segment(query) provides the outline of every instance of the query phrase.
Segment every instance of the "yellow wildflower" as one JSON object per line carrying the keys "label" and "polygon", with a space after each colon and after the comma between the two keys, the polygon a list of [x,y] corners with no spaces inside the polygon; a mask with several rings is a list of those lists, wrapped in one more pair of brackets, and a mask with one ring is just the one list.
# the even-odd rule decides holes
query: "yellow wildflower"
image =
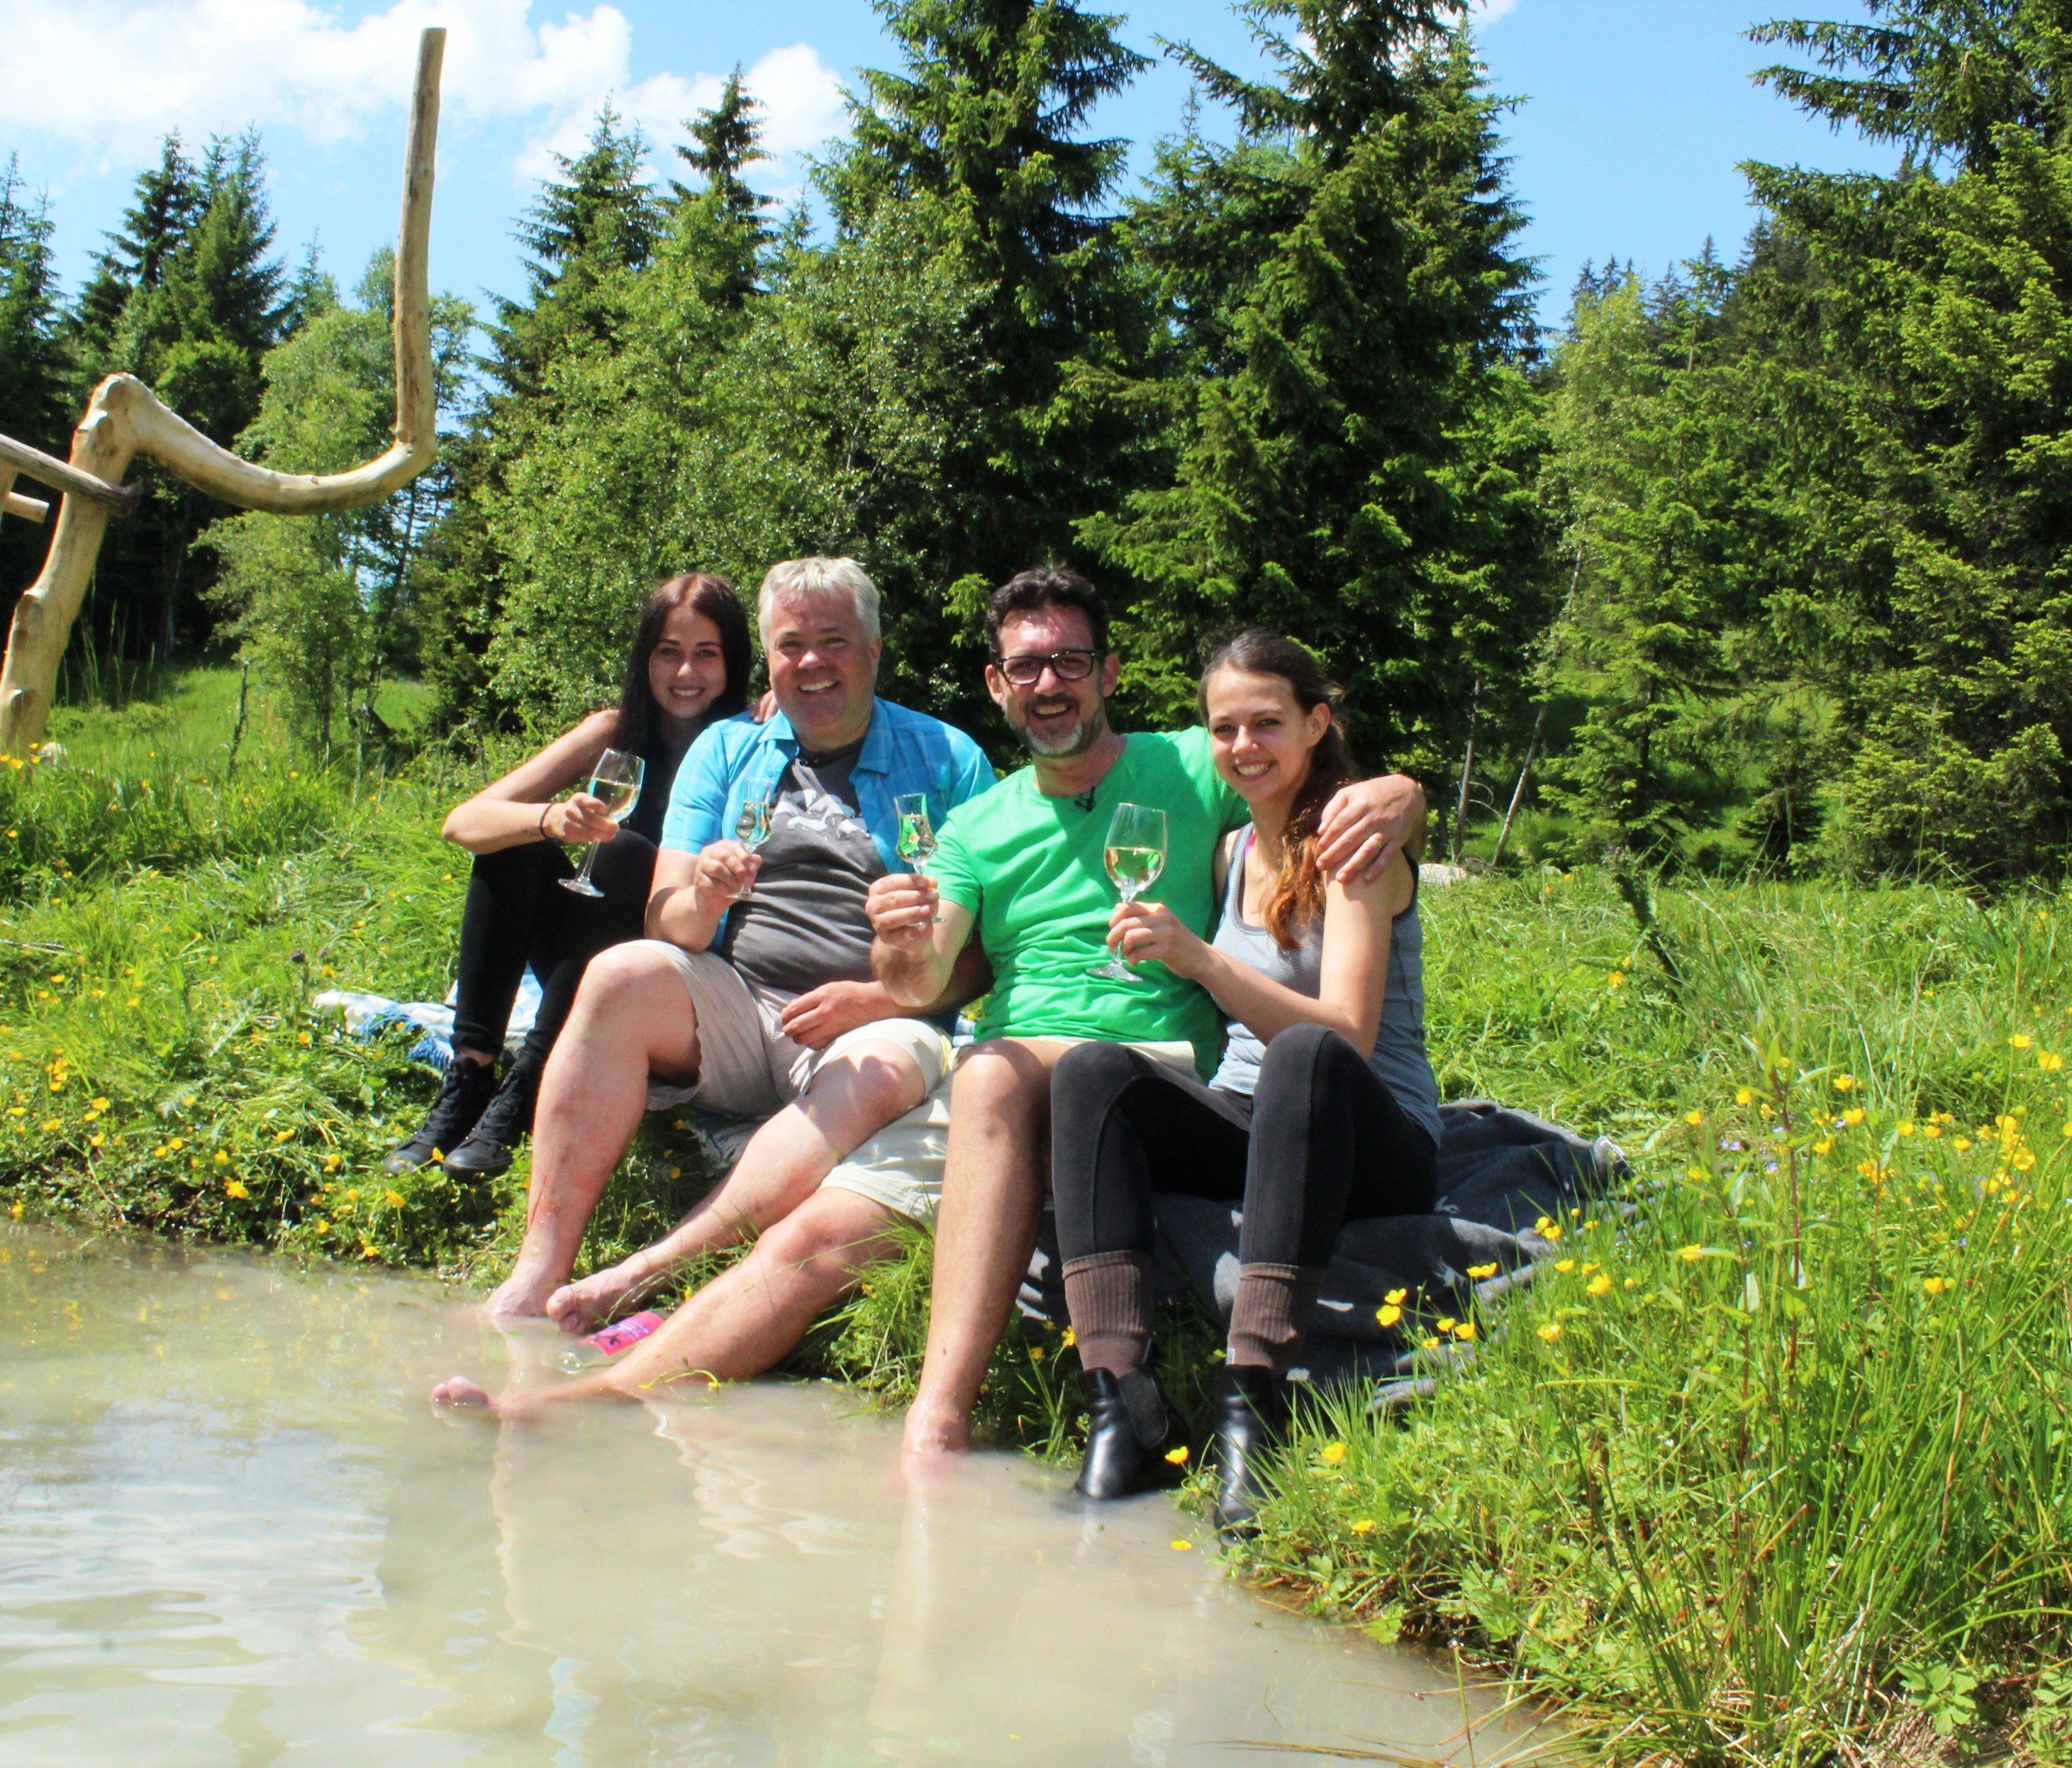
{"label": "yellow wildflower", "polygon": [[1586,1293],[1593,1297],[1601,1297],[1609,1292],[1613,1285],[1609,1274],[1600,1273],[1586,1285]]}
{"label": "yellow wildflower", "polygon": [[1324,1445],[1318,1452],[1318,1458],[1326,1465],[1334,1466],[1344,1462],[1348,1453],[1347,1446],[1342,1441],[1335,1441]]}
{"label": "yellow wildflower", "polygon": [[233,1199],[242,1200],[249,1199],[249,1194],[248,1188],[239,1179],[233,1178],[227,1182],[224,1188],[227,1195]]}
{"label": "yellow wildflower", "polygon": [[1912,1120],[1901,1120],[1896,1127],[1896,1134],[1902,1138],[1912,1137],[1915,1132],[1915,1125]]}
{"label": "yellow wildflower", "polygon": [[2017,1170],[2026,1172],[2036,1165],[2036,1155],[2025,1146],[2016,1150],[2012,1157],[2012,1163]]}
{"label": "yellow wildflower", "polygon": [[92,1102],[92,1108],[95,1112],[104,1112],[111,1108],[111,1101],[105,1096],[97,1096]]}
{"label": "yellow wildflower", "polygon": [[2016,1033],[2008,1039],[2011,1047],[2017,1051],[2026,1050],[2032,1046],[2033,1038],[2027,1033]]}
{"label": "yellow wildflower", "polygon": [[225,1151],[219,1149],[213,1156],[214,1162],[218,1164],[228,1164],[229,1157]]}
{"label": "yellow wildflower", "polygon": [[1947,1281],[1939,1275],[1925,1279],[1922,1286],[1926,1293],[1932,1297],[1941,1294],[1947,1286]]}
{"label": "yellow wildflower", "polygon": [[1458,1323],[1453,1316],[1441,1316],[1434,1322],[1436,1330],[1442,1334],[1451,1333]]}
{"label": "yellow wildflower", "polygon": [[1555,1268],[1558,1273],[1566,1275],[1573,1272],[1577,1269],[1577,1261],[1572,1258],[1555,1260]]}
{"label": "yellow wildflower", "polygon": [[1175,1539],[1170,1543],[1172,1549],[1177,1552],[1186,1552],[1193,1550],[1193,1543],[1184,1540]]}
{"label": "yellow wildflower", "polygon": [[1385,1304],[1377,1310],[1375,1317],[1379,1324],[1384,1328],[1392,1327],[1398,1324],[1403,1316],[1400,1306],[1392,1304]]}
{"label": "yellow wildflower", "polygon": [[1963,1136],[1958,1136],[1953,1139],[1953,1148],[1958,1152],[1961,1153],[1969,1150],[1973,1145],[1970,1138]]}
{"label": "yellow wildflower", "polygon": [[1844,1073],[1834,1077],[1832,1084],[1836,1092],[1845,1093],[1853,1090],[1857,1083],[1853,1074]]}
{"label": "yellow wildflower", "polygon": [[293,1139],[294,1133],[292,1130],[283,1129],[276,1133],[275,1138],[277,1144],[287,1142]]}
{"label": "yellow wildflower", "polygon": [[1456,1329],[1456,1338],[1463,1342],[1473,1342],[1477,1338],[1478,1328],[1473,1321],[1462,1322]]}
{"label": "yellow wildflower", "polygon": [[1400,1305],[1407,1297],[1407,1289],[1400,1286],[1385,1293],[1384,1301],[1390,1305]]}
{"label": "yellow wildflower", "polygon": [[334,1154],[327,1157],[323,1164],[323,1170],[327,1173],[335,1172],[342,1162],[339,1156]]}
{"label": "yellow wildflower", "polygon": [[406,1207],[406,1199],[402,1194],[393,1189],[384,1193],[384,1202],[391,1210],[401,1210]]}
{"label": "yellow wildflower", "polygon": [[1696,1109],[1692,1109],[1686,1113],[1684,1120],[1688,1125],[1694,1127],[1702,1125],[1704,1120],[1704,1113]]}
{"label": "yellow wildflower", "polygon": [[1843,1112],[1843,1121],[1852,1128],[1860,1125],[1864,1120],[1866,1112],[1861,1108],[1852,1108]]}
{"label": "yellow wildflower", "polygon": [[298,1045],[306,1047],[311,1045],[312,1040],[310,1033],[306,1030],[298,1032],[296,1040]]}
{"label": "yellow wildflower", "polygon": [[1063,1331],[1061,1339],[1061,1347],[1068,1349],[1075,1347],[1076,1342],[1075,1330],[1068,1325]]}
{"label": "yellow wildflower", "polygon": [[1738,1088],[1736,1094],[1736,1103],[1739,1105],[1745,1107],[1753,1103],[1753,1092],[1750,1088],[1744,1086]]}
{"label": "yellow wildflower", "polygon": [[1812,1151],[1818,1155],[1824,1155],[1831,1151],[1833,1145],[1831,1139],[1824,1138],[1812,1143]]}
{"label": "yellow wildflower", "polygon": [[1350,1525],[1350,1531],[1356,1535],[1365,1535],[1373,1532],[1377,1526],[1371,1519],[1359,1519]]}
{"label": "yellow wildflower", "polygon": [[1608,973],[1606,979],[1606,988],[1615,990],[1623,986],[1626,980],[1626,973],[1622,970],[1614,969]]}
{"label": "yellow wildflower", "polygon": [[1561,1335],[1563,1329],[1560,1324],[1549,1322],[1537,1328],[1537,1334],[1544,1342],[1551,1344],[1557,1341]]}
{"label": "yellow wildflower", "polygon": [[1495,1262],[1466,1267],[1466,1274],[1470,1279],[1479,1281],[1494,1276],[1499,1268]]}
{"label": "yellow wildflower", "polygon": [[1190,1455],[1189,1447],[1184,1444],[1177,1446],[1166,1453],[1165,1458],[1167,1462],[1176,1466],[1186,1465]]}
{"label": "yellow wildflower", "polygon": [[1680,1248],[1679,1256],[1687,1262],[1694,1264],[1704,1257],[1705,1249],[1702,1245],[1694,1244]]}

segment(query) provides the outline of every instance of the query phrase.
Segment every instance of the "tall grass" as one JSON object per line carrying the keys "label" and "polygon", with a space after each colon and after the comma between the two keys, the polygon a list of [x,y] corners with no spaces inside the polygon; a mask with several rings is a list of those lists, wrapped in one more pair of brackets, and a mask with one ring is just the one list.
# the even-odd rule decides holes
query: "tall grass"
{"label": "tall grass", "polygon": [[1475,998],[1522,997],[1535,1018],[1551,988],[1570,1002],[1535,1047],[1556,1107],[1593,1099],[1598,1055],[1640,1083],[1624,1108],[1656,1125],[1636,1149],[1645,1209],[1628,1227],[1608,1212],[1547,1225],[1558,1256],[1502,1320],[1475,1323],[1486,1343],[1470,1370],[1401,1423],[1372,1416],[1353,1395],[1310,1420],[1251,1564],[1382,1630],[1470,1637],[1581,1703],[1609,1754],[1708,1763],[1842,1760],[1908,1725],[1977,1747],[1992,1741],[2056,1760],[2066,1675],[2072,1235],[2072,1114],[2061,1050],[2070,1043],[2061,905],[2034,898],[1983,908],[1945,892],[1770,887],[1679,893],[1664,905],[1683,988],[1637,969],[1552,906],[1572,892],[1602,905],[1600,883],[1548,879],[1539,889],[1482,888],[1460,915],[1488,936],[1482,953],[1537,952],[1544,962],[1506,989],[1500,962],[1477,986],[1451,938],[1434,988],[1449,1062],[1517,1096],[1512,1034]]}

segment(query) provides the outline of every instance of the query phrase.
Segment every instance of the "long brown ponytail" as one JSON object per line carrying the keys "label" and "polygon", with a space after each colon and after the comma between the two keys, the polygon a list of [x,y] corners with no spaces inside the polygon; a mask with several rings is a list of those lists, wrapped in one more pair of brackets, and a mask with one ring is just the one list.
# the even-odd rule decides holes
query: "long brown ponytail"
{"label": "long brown ponytail", "polygon": [[1330,709],[1333,720],[1311,754],[1309,771],[1290,812],[1284,836],[1281,864],[1268,889],[1261,919],[1271,935],[1283,950],[1293,950],[1307,931],[1320,923],[1325,907],[1325,885],[1317,864],[1321,816],[1325,805],[1341,787],[1359,777],[1336,717],[1342,691],[1327,678],[1312,652],[1294,640],[1262,627],[1241,630],[1217,648],[1204,667],[1198,694],[1202,716],[1207,722],[1207,680],[1222,668],[1277,678],[1286,683],[1299,709],[1306,715],[1321,705]]}

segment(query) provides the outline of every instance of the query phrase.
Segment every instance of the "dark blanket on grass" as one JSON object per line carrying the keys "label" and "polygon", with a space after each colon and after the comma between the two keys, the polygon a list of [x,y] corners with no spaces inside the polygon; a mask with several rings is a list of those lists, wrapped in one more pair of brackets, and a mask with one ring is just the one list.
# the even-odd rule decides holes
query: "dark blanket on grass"
{"label": "dark blanket on grass", "polygon": [[[1402,1289],[1430,1315],[1447,1311],[1465,1318],[1472,1301],[1486,1322],[1494,1319],[1507,1293],[1531,1280],[1534,1260],[1552,1252],[1534,1224],[1618,1190],[1627,1175],[1621,1151],[1605,1138],[1592,1141],[1529,1113],[1478,1100],[1442,1105],[1437,1207],[1429,1214],[1352,1221],[1342,1231],[1309,1341],[1306,1371],[1311,1379],[1371,1379],[1383,1383],[1379,1397],[1392,1404],[1429,1391],[1430,1379],[1466,1347],[1418,1351],[1403,1330],[1414,1323],[1408,1307],[1401,1326],[1384,1329],[1375,1317],[1389,1291]],[[1236,1285],[1240,1211],[1235,1207],[1185,1195],[1162,1194],[1157,1198],[1161,1283],[1190,1290],[1205,1309],[1227,1324]],[[1049,1216],[1021,1297],[1024,1319],[1038,1325],[1066,1322],[1053,1227]],[[1478,1281],[1467,1277],[1468,1268],[1494,1264],[1496,1274]]]}

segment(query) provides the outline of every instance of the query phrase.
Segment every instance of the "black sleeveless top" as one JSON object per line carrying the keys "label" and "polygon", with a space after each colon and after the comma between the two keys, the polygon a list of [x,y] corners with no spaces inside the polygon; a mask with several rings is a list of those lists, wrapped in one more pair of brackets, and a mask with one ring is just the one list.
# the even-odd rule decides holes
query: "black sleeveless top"
{"label": "black sleeveless top", "polygon": [[659,847],[676,775],[689,745],[711,721],[709,717],[700,722],[680,746],[658,730],[639,751],[643,764],[642,790],[635,808],[622,827],[644,837],[651,844]]}

